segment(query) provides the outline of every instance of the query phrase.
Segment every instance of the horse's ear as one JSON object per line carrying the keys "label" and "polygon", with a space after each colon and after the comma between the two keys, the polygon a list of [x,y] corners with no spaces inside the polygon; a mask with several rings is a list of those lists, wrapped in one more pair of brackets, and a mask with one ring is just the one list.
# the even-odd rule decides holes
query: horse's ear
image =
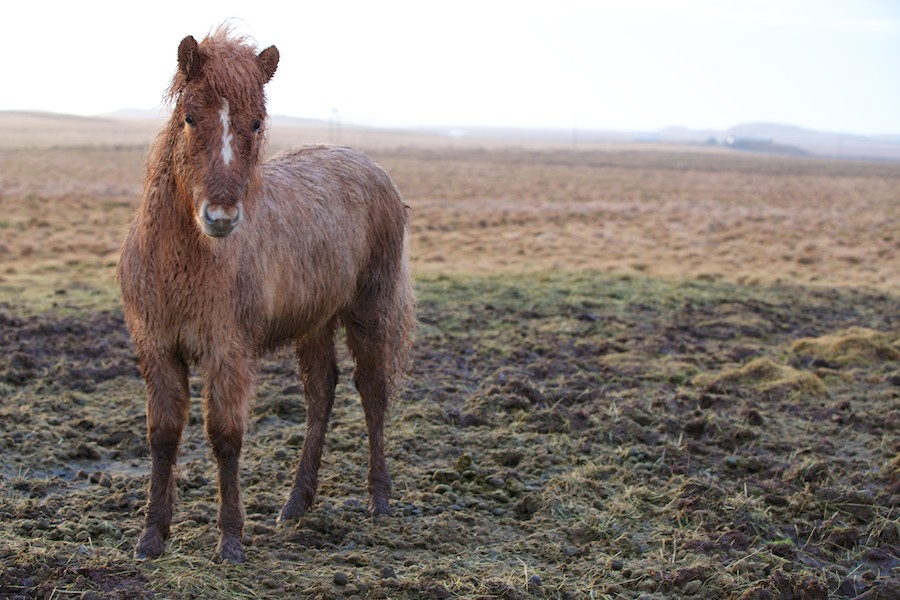
{"label": "horse's ear", "polygon": [[199,52],[198,44],[194,37],[189,35],[180,42],[178,50],[178,57],[179,69],[188,81],[199,75],[203,63],[203,59]]}
{"label": "horse's ear", "polygon": [[261,69],[265,78],[264,82],[268,82],[272,78],[276,70],[279,61],[280,55],[277,47],[273,45],[260,52],[257,58]]}

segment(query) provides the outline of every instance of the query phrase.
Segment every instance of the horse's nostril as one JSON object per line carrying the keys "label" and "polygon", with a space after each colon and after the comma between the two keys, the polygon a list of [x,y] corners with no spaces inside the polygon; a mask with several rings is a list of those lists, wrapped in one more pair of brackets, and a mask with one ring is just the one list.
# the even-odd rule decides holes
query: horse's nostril
{"label": "horse's nostril", "polygon": [[241,209],[240,205],[228,208],[220,205],[212,205],[209,203],[204,203],[201,210],[202,217],[206,223],[223,222],[228,222],[237,223],[241,218]]}
{"label": "horse's nostril", "polygon": [[227,237],[242,220],[242,210],[240,205],[233,208],[225,208],[221,206],[211,206],[205,201],[201,207],[198,222],[205,233],[212,237]]}

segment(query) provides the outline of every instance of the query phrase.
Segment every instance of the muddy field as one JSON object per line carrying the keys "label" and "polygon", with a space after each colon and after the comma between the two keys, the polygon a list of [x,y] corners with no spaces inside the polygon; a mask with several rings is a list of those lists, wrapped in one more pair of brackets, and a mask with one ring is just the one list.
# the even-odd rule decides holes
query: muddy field
{"label": "muddy field", "polygon": [[387,451],[394,482],[393,515],[374,525],[365,514],[365,427],[346,354],[323,462],[317,504],[295,528],[274,523],[287,494],[305,431],[302,391],[288,351],[265,359],[242,460],[248,562],[225,566],[212,560],[216,537],[215,469],[203,434],[199,375],[192,376],[194,401],[179,460],[179,499],[166,555],[141,563],[131,557],[142,522],[148,468],[142,388],[112,282],[119,243],[139,198],[144,147],[80,141],[41,148],[0,148],[0,561],[0,598],[742,598],[899,598],[900,580],[900,166],[780,159],[735,154],[625,148],[510,150],[380,140],[368,149],[396,178],[411,207],[420,325],[410,376],[391,412]]}

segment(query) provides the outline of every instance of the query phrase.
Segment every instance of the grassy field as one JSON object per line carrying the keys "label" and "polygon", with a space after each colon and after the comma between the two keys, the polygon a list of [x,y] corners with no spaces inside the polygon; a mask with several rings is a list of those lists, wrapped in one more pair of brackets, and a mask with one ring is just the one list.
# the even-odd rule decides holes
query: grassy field
{"label": "grassy field", "polygon": [[[508,148],[496,140],[481,146],[406,135],[402,138],[346,133],[391,171],[412,209],[411,229],[421,320],[409,378],[391,412],[386,445],[394,482],[393,515],[374,525],[365,515],[365,426],[345,355],[314,508],[295,528],[275,525],[303,442],[305,410],[291,354],[286,351],[264,359],[242,463],[248,561],[241,565],[215,564],[215,467],[205,442],[199,398],[194,402],[179,461],[179,499],[167,552],[159,559],[140,563],[131,557],[143,517],[148,469],[142,386],[119,307],[113,274],[122,237],[140,196],[144,154],[141,130],[65,120],[33,136],[6,137],[0,148],[0,445],[0,598],[743,598],[897,598],[900,573],[900,165],[778,158],[673,148]],[[274,133],[272,151],[290,143],[320,141],[315,131]],[[198,397],[203,383],[194,375],[191,394]]]}

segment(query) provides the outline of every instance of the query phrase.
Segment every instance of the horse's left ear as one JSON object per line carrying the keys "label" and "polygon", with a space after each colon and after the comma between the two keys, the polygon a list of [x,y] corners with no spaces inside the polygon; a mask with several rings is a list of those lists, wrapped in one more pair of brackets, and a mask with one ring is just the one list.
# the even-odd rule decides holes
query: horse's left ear
{"label": "horse's left ear", "polygon": [[260,52],[257,58],[261,69],[265,77],[265,82],[268,82],[273,76],[276,70],[279,61],[280,55],[277,47],[273,45]]}

